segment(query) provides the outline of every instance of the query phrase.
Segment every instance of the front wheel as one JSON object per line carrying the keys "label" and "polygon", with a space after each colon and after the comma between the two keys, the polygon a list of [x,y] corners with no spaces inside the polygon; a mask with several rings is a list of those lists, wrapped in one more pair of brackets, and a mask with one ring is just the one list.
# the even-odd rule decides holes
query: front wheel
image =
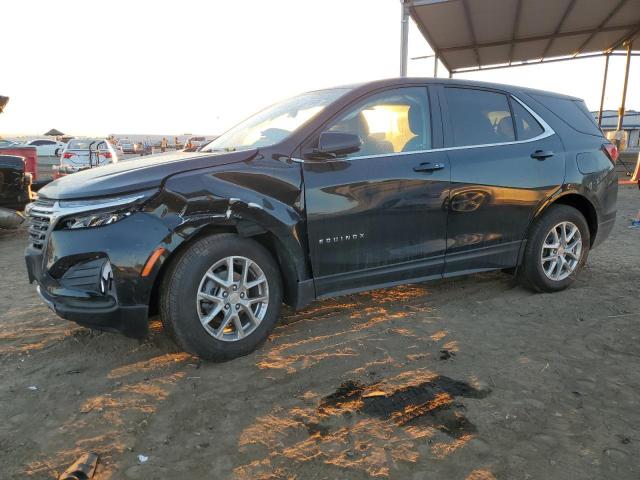
{"label": "front wheel", "polygon": [[199,239],[174,261],[164,280],[161,295],[161,315],[164,325],[182,349],[208,360],[223,361],[247,354],[256,349],[266,338],[277,322],[282,301],[282,289],[279,269],[269,252],[257,242],[230,234],[218,234]]}
{"label": "front wheel", "polygon": [[578,273],[587,261],[590,244],[590,233],[587,222],[581,212],[574,208],[566,205],[553,205],[533,225],[526,246],[523,262],[519,272],[520,280],[527,286],[537,291],[546,292],[552,292],[565,289],[573,283]]}

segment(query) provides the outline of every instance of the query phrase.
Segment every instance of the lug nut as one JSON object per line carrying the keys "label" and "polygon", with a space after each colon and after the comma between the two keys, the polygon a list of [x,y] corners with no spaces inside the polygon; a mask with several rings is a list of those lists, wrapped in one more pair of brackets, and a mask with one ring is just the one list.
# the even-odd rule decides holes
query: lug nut
{"label": "lug nut", "polygon": [[245,298],[245,294],[243,292],[241,293],[240,294],[240,298]]}
{"label": "lug nut", "polygon": [[229,309],[230,308],[230,304],[227,303],[224,308],[227,309]]}
{"label": "lug nut", "polygon": [[225,290],[222,295],[224,296],[222,297],[227,297],[228,295],[228,294]]}
{"label": "lug nut", "polygon": [[237,285],[233,285],[233,290],[236,291],[237,289]]}
{"label": "lug nut", "polygon": [[240,309],[240,305],[238,304],[236,304],[236,310],[239,310]]}

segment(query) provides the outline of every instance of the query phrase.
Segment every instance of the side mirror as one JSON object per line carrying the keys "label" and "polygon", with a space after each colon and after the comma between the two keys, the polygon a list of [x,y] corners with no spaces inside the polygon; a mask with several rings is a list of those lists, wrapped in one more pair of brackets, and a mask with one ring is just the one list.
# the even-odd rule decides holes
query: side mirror
{"label": "side mirror", "polygon": [[307,158],[320,160],[338,158],[359,151],[362,143],[360,137],[357,135],[349,133],[325,131],[321,133],[319,138],[318,146],[305,154]]}

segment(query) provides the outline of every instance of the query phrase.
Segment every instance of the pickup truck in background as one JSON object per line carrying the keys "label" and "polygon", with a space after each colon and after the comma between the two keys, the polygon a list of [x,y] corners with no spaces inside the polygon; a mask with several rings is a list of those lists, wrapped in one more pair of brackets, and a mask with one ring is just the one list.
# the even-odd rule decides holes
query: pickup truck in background
{"label": "pickup truck in background", "polygon": [[0,228],[13,228],[19,225],[23,222],[23,218],[20,212],[24,209],[25,205],[33,200],[33,196],[31,190],[32,178],[32,174],[26,171],[25,164],[26,166],[25,158],[17,155],[8,155],[0,154]]}
{"label": "pickup truck in background", "polygon": [[24,167],[26,172],[31,174],[32,181],[34,184],[38,182],[38,169],[37,165],[38,157],[36,146],[18,145],[12,145],[8,147],[0,147],[0,155],[16,156],[23,157],[25,163]]}
{"label": "pickup truck in background", "polygon": [[[23,211],[26,204],[35,199],[30,187],[37,178],[37,150],[35,146],[26,146],[18,145],[12,142],[1,142],[0,147],[0,228],[13,228],[21,224],[25,218],[19,212]],[[0,115],[9,101],[9,97],[0,95]]]}

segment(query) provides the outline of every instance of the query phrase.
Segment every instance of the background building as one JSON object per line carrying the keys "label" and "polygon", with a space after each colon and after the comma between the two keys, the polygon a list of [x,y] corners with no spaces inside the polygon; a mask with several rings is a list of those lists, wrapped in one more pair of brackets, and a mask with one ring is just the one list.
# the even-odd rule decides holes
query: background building
{"label": "background building", "polygon": [[[624,116],[623,123],[623,130],[625,133],[625,137],[627,149],[637,150],[640,149],[640,111],[631,110],[627,110]],[[608,138],[613,139],[613,135],[617,127],[618,115],[617,111],[611,110],[604,110],[603,113],[601,129],[604,131]],[[597,119],[597,112],[592,112],[595,118]]]}

